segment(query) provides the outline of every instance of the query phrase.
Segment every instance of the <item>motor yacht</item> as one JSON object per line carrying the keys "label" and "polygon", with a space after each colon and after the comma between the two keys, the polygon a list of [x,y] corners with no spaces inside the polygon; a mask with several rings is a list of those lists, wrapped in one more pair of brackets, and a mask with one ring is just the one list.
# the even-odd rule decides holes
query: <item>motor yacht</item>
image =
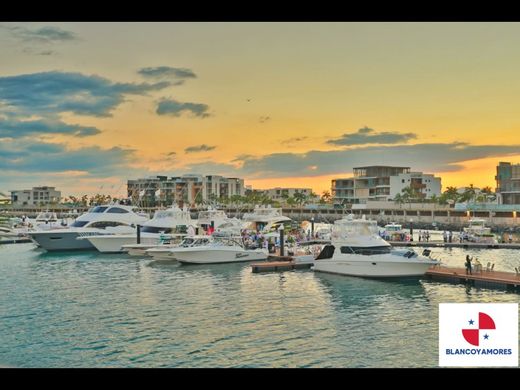
{"label": "motor yacht", "polygon": [[498,242],[495,236],[491,231],[491,228],[485,226],[485,220],[477,218],[471,218],[469,221],[469,226],[464,228],[465,236],[467,240],[471,242],[482,243],[490,243],[495,244]]}
{"label": "motor yacht", "polygon": [[36,245],[48,251],[71,250],[95,250],[94,246],[87,240],[77,238],[81,236],[93,235],[134,232],[136,224],[142,224],[150,219],[147,215],[135,212],[135,207],[117,204],[107,204],[93,207],[86,213],[77,218],[68,228],[43,230],[44,231],[31,231],[27,233]]}
{"label": "motor yacht", "polygon": [[354,219],[351,215],[335,222],[332,233],[331,244],[324,246],[321,252],[316,258],[314,264],[314,271],[356,276],[378,278],[419,276],[424,274],[431,266],[439,265],[439,261],[430,257],[431,251],[426,248],[421,256],[411,249],[401,250],[393,249],[390,244],[379,236],[376,221],[361,219]]}
{"label": "motor yacht", "polygon": [[136,229],[126,234],[104,234],[95,235],[87,234],[83,239],[88,240],[99,252],[106,253],[118,253],[127,251],[130,248],[126,245],[139,245],[138,249],[142,249],[144,245],[149,245],[148,249],[172,238],[171,234],[185,233],[189,227],[195,224],[191,218],[190,213],[188,208],[182,209],[175,205],[167,209],[156,211],[152,219],[144,223],[140,230],[140,244],[137,243],[137,234]]}

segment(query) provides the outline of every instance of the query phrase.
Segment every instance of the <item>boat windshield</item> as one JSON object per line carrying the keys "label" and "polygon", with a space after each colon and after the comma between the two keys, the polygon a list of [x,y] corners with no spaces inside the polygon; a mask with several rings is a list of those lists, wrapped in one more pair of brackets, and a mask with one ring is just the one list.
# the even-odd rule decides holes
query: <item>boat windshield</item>
{"label": "boat windshield", "polygon": [[374,255],[390,253],[392,247],[388,246],[365,247],[343,246],[340,249],[341,253],[346,254],[351,254],[370,255]]}
{"label": "boat windshield", "polygon": [[332,232],[334,237],[343,237],[347,235],[373,235],[378,233],[378,227],[376,221],[366,220],[340,220],[336,221],[332,228]]}
{"label": "boat windshield", "polygon": [[91,211],[88,212],[97,213],[102,213],[106,210],[107,210],[108,207],[100,206],[96,206],[98,207],[94,207]]}
{"label": "boat windshield", "polygon": [[82,227],[89,223],[89,221],[76,221],[74,222],[69,226],[74,227]]}

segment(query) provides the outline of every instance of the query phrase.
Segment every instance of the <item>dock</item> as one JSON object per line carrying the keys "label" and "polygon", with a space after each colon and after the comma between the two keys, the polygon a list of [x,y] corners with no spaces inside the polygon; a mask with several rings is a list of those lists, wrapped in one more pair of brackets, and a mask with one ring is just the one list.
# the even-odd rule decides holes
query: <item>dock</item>
{"label": "dock", "polygon": [[28,243],[32,242],[32,240],[28,238],[22,238],[18,239],[6,239],[0,240],[0,245],[9,244],[15,244]]}
{"label": "dock", "polygon": [[309,269],[314,264],[310,263],[297,263],[292,256],[284,256],[270,255],[267,261],[254,263],[251,264],[253,274],[254,273],[283,271],[299,269]]}
{"label": "dock", "polygon": [[444,267],[432,267],[426,272],[425,277],[427,279],[443,282],[460,283],[472,285],[476,287],[499,288],[504,288],[508,290],[520,291],[520,274],[498,271],[489,271],[483,270],[480,272],[473,272],[473,274],[466,274],[466,268]]}
{"label": "dock", "polygon": [[432,242],[418,241],[388,241],[392,246],[401,247],[417,247],[450,248],[478,249],[520,249],[520,243],[498,243],[496,244],[492,243],[456,242],[442,242],[436,241]]}

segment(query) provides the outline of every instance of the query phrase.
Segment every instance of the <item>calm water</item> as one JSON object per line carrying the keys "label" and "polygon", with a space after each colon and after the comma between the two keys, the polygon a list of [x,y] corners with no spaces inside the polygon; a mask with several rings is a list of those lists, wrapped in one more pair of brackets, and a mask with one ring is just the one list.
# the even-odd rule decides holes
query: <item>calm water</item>
{"label": "calm water", "polygon": [[[302,271],[253,275],[248,264],[188,266],[154,263],[148,260],[135,260],[121,255],[102,255],[94,252],[53,254],[40,253],[30,244],[0,245],[0,366],[45,367],[436,367],[438,359],[438,302],[519,302],[520,296],[502,291],[478,289],[426,281],[385,282]],[[520,264],[520,251],[504,250],[470,251],[454,249],[450,251],[437,251],[448,264],[462,266],[466,252],[478,256],[482,262],[496,262],[495,269],[509,271]]]}

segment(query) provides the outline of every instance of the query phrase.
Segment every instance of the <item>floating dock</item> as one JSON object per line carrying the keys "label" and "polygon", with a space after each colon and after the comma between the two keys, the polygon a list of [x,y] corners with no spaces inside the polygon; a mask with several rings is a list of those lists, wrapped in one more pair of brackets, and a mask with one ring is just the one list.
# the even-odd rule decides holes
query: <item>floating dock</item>
{"label": "floating dock", "polygon": [[520,244],[518,243],[511,244],[507,243],[499,243],[495,244],[491,243],[484,243],[462,242],[464,243],[456,242],[443,242],[435,241],[437,242],[413,241],[388,241],[392,246],[401,247],[417,247],[450,248],[478,249],[520,249]]}
{"label": "floating dock", "polygon": [[268,261],[255,263],[251,264],[253,274],[254,273],[283,271],[299,269],[309,269],[314,264],[305,262],[306,263],[296,262],[292,256],[281,256],[271,255],[268,257]]}
{"label": "floating dock", "polygon": [[0,240],[0,245],[9,244],[15,244],[28,243],[32,242],[31,239],[27,238],[23,238],[19,239],[6,239]]}
{"label": "floating dock", "polygon": [[514,273],[498,271],[489,271],[483,270],[480,272],[474,272],[471,274],[466,274],[466,268],[442,267],[432,267],[426,272],[425,277],[427,279],[443,282],[460,283],[472,285],[476,287],[499,288],[504,288],[508,290],[520,291],[520,275]]}

